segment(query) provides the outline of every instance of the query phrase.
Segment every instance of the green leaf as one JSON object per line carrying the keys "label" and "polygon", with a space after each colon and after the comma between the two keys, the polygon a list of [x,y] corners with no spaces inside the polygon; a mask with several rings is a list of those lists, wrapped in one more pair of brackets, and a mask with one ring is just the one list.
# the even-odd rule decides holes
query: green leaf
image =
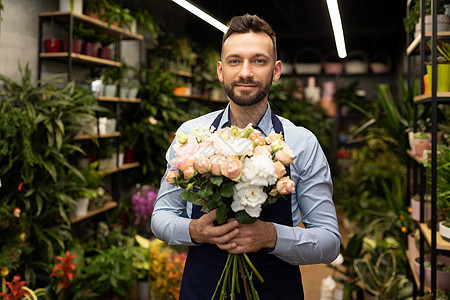
{"label": "green leaf", "polygon": [[193,202],[201,198],[198,193],[190,191],[185,191],[180,194],[180,196],[181,198],[189,202]]}
{"label": "green leaf", "polygon": [[231,183],[224,184],[220,189],[220,192],[222,196],[228,198],[228,197],[232,197],[234,193],[233,187],[233,183],[229,182]]}
{"label": "green leaf", "polygon": [[216,220],[219,225],[223,224],[226,222],[228,214],[229,209],[228,209],[226,205],[222,205],[218,207],[216,214]]}
{"label": "green leaf", "polygon": [[246,210],[242,210],[235,213],[235,217],[238,221],[239,223],[244,224],[250,224],[254,223],[257,219],[250,216],[244,211]]}
{"label": "green leaf", "polygon": [[222,183],[223,182],[223,178],[222,177],[218,177],[214,176],[210,178],[211,182],[212,183],[217,186],[220,186]]}
{"label": "green leaf", "polygon": [[213,195],[213,188],[212,184],[208,184],[203,188],[198,191],[198,195],[202,198],[205,198],[210,196]]}

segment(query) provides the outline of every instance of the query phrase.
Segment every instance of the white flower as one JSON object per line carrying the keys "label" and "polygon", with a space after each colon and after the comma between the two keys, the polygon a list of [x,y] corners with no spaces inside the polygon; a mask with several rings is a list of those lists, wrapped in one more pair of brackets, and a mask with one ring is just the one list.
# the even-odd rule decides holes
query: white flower
{"label": "white flower", "polygon": [[257,156],[255,157],[246,157],[243,164],[241,181],[246,182],[252,185],[262,186],[266,186],[275,184],[277,180],[277,176],[274,165],[273,161],[269,157],[265,156]]}
{"label": "white flower", "polygon": [[230,139],[225,139],[218,136],[214,136],[213,143],[217,153],[221,153],[227,156],[236,156],[234,155],[241,156],[250,155],[253,150],[253,141],[246,139],[237,137],[233,137]]}
{"label": "white flower", "polygon": [[231,207],[234,212],[245,210],[249,216],[258,218],[261,212],[261,205],[265,202],[267,198],[267,194],[264,192],[262,187],[258,186],[254,186],[247,183],[241,183],[234,184],[233,190],[234,189],[233,201]]}
{"label": "white flower", "polygon": [[330,276],[327,277],[323,279],[322,280],[321,291],[320,300],[332,300],[332,293],[336,286],[336,283],[334,279]]}
{"label": "white flower", "polygon": [[331,261],[331,265],[336,267],[343,264],[344,260],[343,256],[340,252],[338,256],[332,263]]}

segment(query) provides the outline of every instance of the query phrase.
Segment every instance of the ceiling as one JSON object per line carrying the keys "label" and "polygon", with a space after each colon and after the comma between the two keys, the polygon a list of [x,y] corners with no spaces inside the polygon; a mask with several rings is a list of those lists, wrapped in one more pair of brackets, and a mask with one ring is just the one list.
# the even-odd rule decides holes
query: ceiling
{"label": "ceiling", "polygon": [[[293,61],[296,53],[307,47],[312,47],[318,50],[322,56],[330,54],[336,55],[336,51],[331,24],[325,0],[260,0],[256,1],[234,0],[188,0],[193,4],[197,6],[224,23],[228,22],[233,16],[248,13],[258,15],[270,23],[277,34],[278,49],[284,60]],[[359,49],[367,53],[369,57],[380,51],[388,52],[394,60],[399,59],[404,52],[406,35],[404,30],[402,21],[406,10],[406,0],[338,0],[339,4],[348,54]],[[170,0],[129,0],[135,4],[145,5],[164,22],[163,29],[178,34],[186,34],[199,43],[212,43],[220,47],[222,33],[199,18],[186,11]]]}

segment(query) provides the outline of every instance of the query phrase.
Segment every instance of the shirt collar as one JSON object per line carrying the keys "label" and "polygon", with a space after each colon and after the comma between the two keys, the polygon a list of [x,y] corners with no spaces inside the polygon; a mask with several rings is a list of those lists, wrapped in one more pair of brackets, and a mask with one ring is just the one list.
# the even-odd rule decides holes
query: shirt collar
{"label": "shirt collar", "polygon": [[[268,135],[272,130],[273,132],[273,126],[272,122],[270,105],[268,103],[267,109],[265,113],[258,123],[256,128],[262,132],[264,136],[268,136]],[[230,126],[229,109],[229,104],[228,104],[224,111],[224,113],[219,123],[219,128],[223,128],[229,126]]]}

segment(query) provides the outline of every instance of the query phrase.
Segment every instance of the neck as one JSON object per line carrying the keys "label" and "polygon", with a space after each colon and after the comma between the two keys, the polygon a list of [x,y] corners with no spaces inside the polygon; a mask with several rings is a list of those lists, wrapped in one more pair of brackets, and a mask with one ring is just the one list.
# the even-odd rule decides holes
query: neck
{"label": "neck", "polygon": [[263,100],[257,104],[250,106],[240,106],[230,100],[230,121],[231,125],[234,125],[240,128],[245,128],[251,122],[255,127],[259,121],[265,113],[267,109],[267,100]]}

